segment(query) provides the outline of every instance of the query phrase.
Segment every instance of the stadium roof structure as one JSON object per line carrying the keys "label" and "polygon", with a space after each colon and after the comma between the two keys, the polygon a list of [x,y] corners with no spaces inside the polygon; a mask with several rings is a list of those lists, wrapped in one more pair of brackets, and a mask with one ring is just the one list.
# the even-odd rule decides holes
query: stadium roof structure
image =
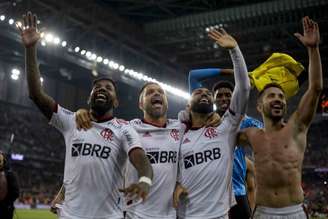
{"label": "stadium roof structure", "polygon": [[[307,14],[320,24],[321,37],[323,42],[328,38],[328,16],[326,12],[328,8],[328,0],[276,0],[272,1],[256,0],[191,0],[187,1],[177,0],[108,0],[82,1],[78,0],[66,1],[44,0],[16,0],[14,1],[1,1],[0,6],[0,13],[17,20],[28,9],[37,14],[41,22],[40,27],[46,31],[55,33],[68,44],[65,50],[59,47],[43,48],[41,52],[41,63],[48,66],[50,76],[52,69],[62,72],[57,78],[74,78],[76,82],[84,83],[94,76],[89,74],[80,73],[93,71],[111,75],[116,79],[133,86],[140,85],[133,79],[144,76],[135,74],[117,74],[118,69],[106,68],[97,62],[98,55],[104,61],[105,57],[118,63],[126,69],[133,69],[137,72],[146,72],[148,76],[167,83],[171,81],[173,86],[186,90],[186,79],[189,70],[195,68],[212,67],[231,68],[231,60],[226,51],[218,47],[207,37],[206,28],[213,26],[222,26],[237,39],[245,57],[249,70],[253,69],[269,57],[272,52],[283,52],[291,55],[306,66],[308,61],[306,51],[293,35],[294,32],[301,31],[301,18]],[[2,60],[14,61],[19,60],[23,57],[21,45],[13,45],[2,49],[0,56]],[[19,38],[14,28],[5,27],[0,34],[1,39],[13,39],[18,44]],[[322,63],[327,67],[328,49],[327,44],[321,44]],[[82,50],[97,55],[93,60],[81,56]],[[306,78],[306,74],[302,74],[302,81]],[[71,66],[74,70],[68,70]]]}

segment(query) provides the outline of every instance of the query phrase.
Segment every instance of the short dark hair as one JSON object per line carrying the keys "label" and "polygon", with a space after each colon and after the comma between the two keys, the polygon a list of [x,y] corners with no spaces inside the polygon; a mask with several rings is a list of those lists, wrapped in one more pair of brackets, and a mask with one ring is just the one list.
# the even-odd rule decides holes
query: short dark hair
{"label": "short dark hair", "polygon": [[234,86],[233,83],[232,83],[228,81],[220,81],[216,83],[215,83],[213,87],[212,86],[212,90],[213,94],[214,94],[216,90],[223,88],[227,88],[231,90],[232,91],[234,90]]}
{"label": "short dark hair", "polygon": [[138,96],[140,101],[140,97],[143,92],[147,86],[148,88],[149,85],[153,85],[152,84],[160,86],[159,83],[155,82],[146,82],[142,87],[139,92],[139,95]]}
{"label": "short dark hair", "polygon": [[92,87],[97,83],[100,81],[105,80],[109,81],[113,84],[115,91],[116,92],[117,92],[117,88],[116,84],[113,79],[112,79],[109,77],[99,77],[95,79],[94,79],[92,83]]}
{"label": "short dark hair", "polygon": [[272,87],[278,88],[279,89],[285,94],[284,90],[283,90],[282,86],[277,83],[269,83],[268,85],[267,83],[261,91],[260,90],[257,96],[257,99],[261,98],[261,97],[265,91],[266,90]]}

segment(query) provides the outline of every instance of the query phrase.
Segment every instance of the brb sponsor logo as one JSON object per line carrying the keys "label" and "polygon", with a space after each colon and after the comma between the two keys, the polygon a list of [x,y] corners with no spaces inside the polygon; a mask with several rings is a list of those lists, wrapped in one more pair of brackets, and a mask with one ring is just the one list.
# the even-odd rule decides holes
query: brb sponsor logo
{"label": "brb sponsor logo", "polygon": [[185,169],[187,169],[194,166],[211,161],[219,159],[221,156],[220,148],[214,148],[211,150],[207,150],[200,152],[195,153],[184,157],[184,165]]}
{"label": "brb sponsor logo", "polygon": [[102,146],[97,144],[83,143],[76,143],[72,145],[71,153],[72,157],[85,156],[95,156],[101,158],[106,159],[110,156],[111,148],[107,146]]}
{"label": "brb sponsor logo", "polygon": [[175,151],[150,151],[152,152],[147,152],[147,154],[146,154],[151,164],[164,163],[176,163],[177,161],[177,152]]}

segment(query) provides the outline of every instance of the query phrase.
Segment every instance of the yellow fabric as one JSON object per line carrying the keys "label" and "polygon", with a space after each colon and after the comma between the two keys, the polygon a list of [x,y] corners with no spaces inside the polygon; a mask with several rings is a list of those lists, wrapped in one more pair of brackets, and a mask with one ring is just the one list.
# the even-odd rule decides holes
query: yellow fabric
{"label": "yellow fabric", "polygon": [[254,70],[249,74],[252,86],[255,86],[260,92],[268,83],[276,83],[280,85],[283,89],[285,93],[287,98],[294,96],[299,90],[299,86],[297,78],[301,73],[304,69],[301,63],[298,62],[288,55],[283,53],[273,53],[266,61]]}

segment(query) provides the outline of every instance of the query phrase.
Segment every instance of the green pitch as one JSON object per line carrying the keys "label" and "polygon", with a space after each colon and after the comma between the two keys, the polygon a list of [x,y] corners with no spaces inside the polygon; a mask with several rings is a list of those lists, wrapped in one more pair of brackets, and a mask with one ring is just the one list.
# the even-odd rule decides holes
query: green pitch
{"label": "green pitch", "polygon": [[[48,210],[29,210],[17,209],[15,215],[14,214],[14,219],[58,219],[57,216],[52,213]],[[311,218],[314,219],[324,219],[326,218]]]}
{"label": "green pitch", "polygon": [[16,209],[16,211],[14,215],[14,219],[57,219],[57,216],[49,211],[50,210],[38,210],[20,209]]}

